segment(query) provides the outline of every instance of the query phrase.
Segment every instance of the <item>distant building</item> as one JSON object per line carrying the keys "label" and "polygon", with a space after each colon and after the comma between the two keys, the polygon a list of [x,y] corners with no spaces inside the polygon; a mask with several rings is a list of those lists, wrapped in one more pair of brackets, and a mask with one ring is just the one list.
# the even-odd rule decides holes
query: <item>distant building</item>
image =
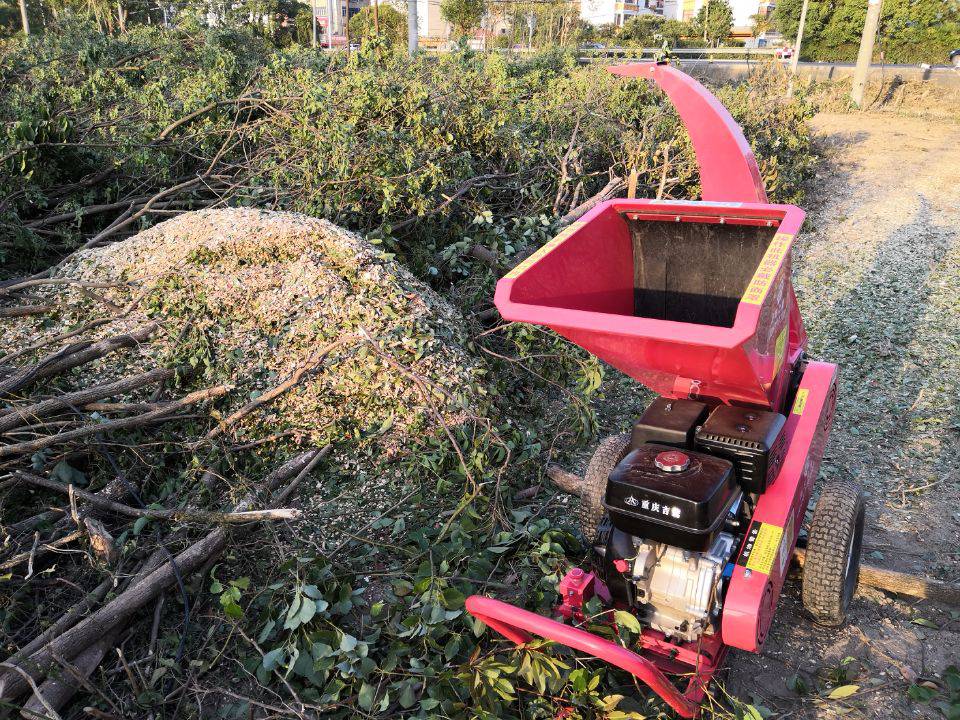
{"label": "distant building", "polygon": [[[440,2],[436,0],[417,0],[417,12],[418,34],[420,38],[448,39],[451,33],[451,26],[440,15]],[[402,12],[406,12],[405,6]]]}
{"label": "distant building", "polygon": [[345,25],[348,19],[359,13],[362,8],[370,5],[370,0],[313,0],[315,12],[321,36],[325,34],[327,26],[331,27],[333,35],[338,36],[345,35],[346,31]]}
{"label": "distant building", "polygon": [[[417,0],[417,14],[418,36],[421,40],[420,47],[436,47],[449,38],[451,33],[451,26],[440,16],[440,0]],[[379,0],[390,5],[406,16],[408,8],[407,0]],[[365,4],[370,4],[370,0],[364,0]]]}
{"label": "distant building", "polygon": [[[727,0],[733,12],[733,18],[734,34],[748,33],[753,25],[752,16],[757,14],[766,15],[774,9],[776,3],[763,0]],[[666,18],[684,21],[692,20],[698,13],[705,3],[705,0],[663,0],[663,14]]]}
{"label": "distant building", "polygon": [[580,15],[583,20],[595,26],[607,24],[613,24],[619,27],[629,18],[645,14],[654,15],[663,14],[664,0],[581,0]]}

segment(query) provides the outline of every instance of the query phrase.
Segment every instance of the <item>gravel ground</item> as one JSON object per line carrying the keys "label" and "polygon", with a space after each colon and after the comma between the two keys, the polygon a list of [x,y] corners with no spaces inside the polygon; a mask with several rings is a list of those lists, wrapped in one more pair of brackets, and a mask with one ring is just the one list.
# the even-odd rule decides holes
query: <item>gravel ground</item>
{"label": "gravel ground", "polygon": [[[795,284],[811,341],[811,355],[840,364],[841,386],[836,420],[820,478],[854,478],[863,483],[868,499],[864,562],[906,572],[960,582],[960,248],[960,125],[879,114],[822,114],[813,123],[824,158],[810,196],[808,224],[795,253]],[[733,695],[765,706],[785,718],[865,717],[870,718],[944,717],[931,705],[912,702],[906,693],[911,681],[937,680],[946,666],[960,662],[960,610],[863,589],[853,603],[851,620],[839,630],[815,627],[802,613],[799,582],[788,582],[764,654],[732,653],[727,688]],[[602,429],[609,433],[621,431],[648,401],[632,382],[611,371],[600,409]],[[844,701],[824,700],[834,684],[859,684],[860,692]],[[797,673],[809,690],[801,695],[788,686]]]}

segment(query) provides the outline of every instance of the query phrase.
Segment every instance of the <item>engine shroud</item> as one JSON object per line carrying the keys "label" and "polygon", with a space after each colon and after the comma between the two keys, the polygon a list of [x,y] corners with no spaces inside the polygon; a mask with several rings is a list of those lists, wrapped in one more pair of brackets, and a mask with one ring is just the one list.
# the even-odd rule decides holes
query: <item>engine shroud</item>
{"label": "engine shroud", "polygon": [[[672,447],[653,443],[647,443],[629,452],[609,476],[603,503],[614,527],[632,536],[693,551],[704,551],[709,548],[735,503],[743,494],[737,484],[732,463],[725,459],[687,450],[679,451]],[[657,462],[665,453],[683,458],[686,465],[666,466]]]}

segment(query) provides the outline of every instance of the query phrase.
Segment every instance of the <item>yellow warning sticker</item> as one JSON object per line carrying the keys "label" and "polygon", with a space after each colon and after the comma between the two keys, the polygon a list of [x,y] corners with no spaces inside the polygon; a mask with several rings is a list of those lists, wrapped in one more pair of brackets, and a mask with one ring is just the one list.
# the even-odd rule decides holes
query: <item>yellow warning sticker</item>
{"label": "yellow warning sticker", "polygon": [[802,415],[806,404],[809,393],[809,389],[802,388],[798,389],[792,411],[793,414]]}
{"label": "yellow warning sticker", "polygon": [[777,337],[775,345],[775,358],[774,375],[778,372],[783,363],[785,356],[786,346],[788,327],[785,325],[783,329]]}
{"label": "yellow warning sticker", "polygon": [[784,534],[783,528],[769,523],[752,523],[737,563],[741,566],[745,566],[749,570],[769,575],[774,563],[778,559],[781,542]]}
{"label": "yellow warning sticker", "polygon": [[547,254],[586,223],[582,221],[576,221],[569,225],[552,239],[542,246],[535,252],[516,266],[504,276],[507,278],[515,278]]}
{"label": "yellow warning sticker", "polygon": [[778,273],[781,264],[788,252],[794,235],[786,233],[777,233],[768,247],[758,267],[740,301],[749,304],[761,305]]}

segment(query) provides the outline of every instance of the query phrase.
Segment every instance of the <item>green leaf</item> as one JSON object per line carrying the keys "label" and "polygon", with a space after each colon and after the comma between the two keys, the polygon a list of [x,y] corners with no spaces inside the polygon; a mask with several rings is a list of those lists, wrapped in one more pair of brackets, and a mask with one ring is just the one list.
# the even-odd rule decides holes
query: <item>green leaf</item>
{"label": "green leaf", "polygon": [[53,468],[50,473],[51,478],[58,480],[65,484],[72,484],[79,487],[87,486],[87,480],[85,474],[70,465],[65,461],[59,461]]}
{"label": "green leaf", "polygon": [[414,689],[413,683],[406,683],[398,699],[400,706],[405,709],[408,709],[416,703],[416,695]]}
{"label": "green leaf", "polygon": [[294,629],[300,625],[299,616],[302,603],[304,600],[303,596],[298,593],[294,598],[288,609],[284,624],[284,629]]}
{"label": "green leaf", "polygon": [[931,688],[926,687],[914,684],[907,689],[907,695],[916,702],[928,702],[937,696],[937,692]]}
{"label": "green leaf", "polygon": [[276,620],[270,619],[265,625],[258,637],[258,643],[263,643],[270,635],[274,628],[276,624]]}
{"label": "green leaf", "polygon": [[285,648],[280,647],[270,651],[263,656],[262,663],[265,670],[272,671],[279,667],[285,654]]}
{"label": "green leaf", "polygon": [[241,619],[243,616],[242,608],[237,604],[233,602],[231,602],[224,606],[225,614],[229,617],[235,619]]}
{"label": "green leaf", "polygon": [[298,616],[299,624],[304,625],[311,621],[316,613],[316,605],[313,600],[307,598],[303,598]]}
{"label": "green leaf", "polygon": [[149,518],[145,517],[139,517],[135,522],[133,526],[133,532],[134,536],[139,536],[139,535],[149,522]]}
{"label": "green leaf", "polygon": [[614,617],[616,624],[636,634],[640,634],[642,632],[642,628],[637,618],[631,612],[622,610],[615,610]]}
{"label": "green leaf", "polygon": [[910,621],[914,624],[932,629],[939,630],[940,628],[938,625],[931,621],[924,618],[917,618]]}
{"label": "green leaf", "polygon": [[375,688],[371,685],[365,682],[364,681],[358,694],[358,705],[364,710],[369,711],[373,705],[375,697]]}
{"label": "green leaf", "polygon": [[849,685],[845,685],[835,688],[828,696],[829,699],[840,699],[848,697],[858,692],[861,686],[850,684]]}
{"label": "green leaf", "polygon": [[340,643],[340,649],[345,652],[349,652],[354,650],[357,647],[358,641],[354,636],[344,633]]}

